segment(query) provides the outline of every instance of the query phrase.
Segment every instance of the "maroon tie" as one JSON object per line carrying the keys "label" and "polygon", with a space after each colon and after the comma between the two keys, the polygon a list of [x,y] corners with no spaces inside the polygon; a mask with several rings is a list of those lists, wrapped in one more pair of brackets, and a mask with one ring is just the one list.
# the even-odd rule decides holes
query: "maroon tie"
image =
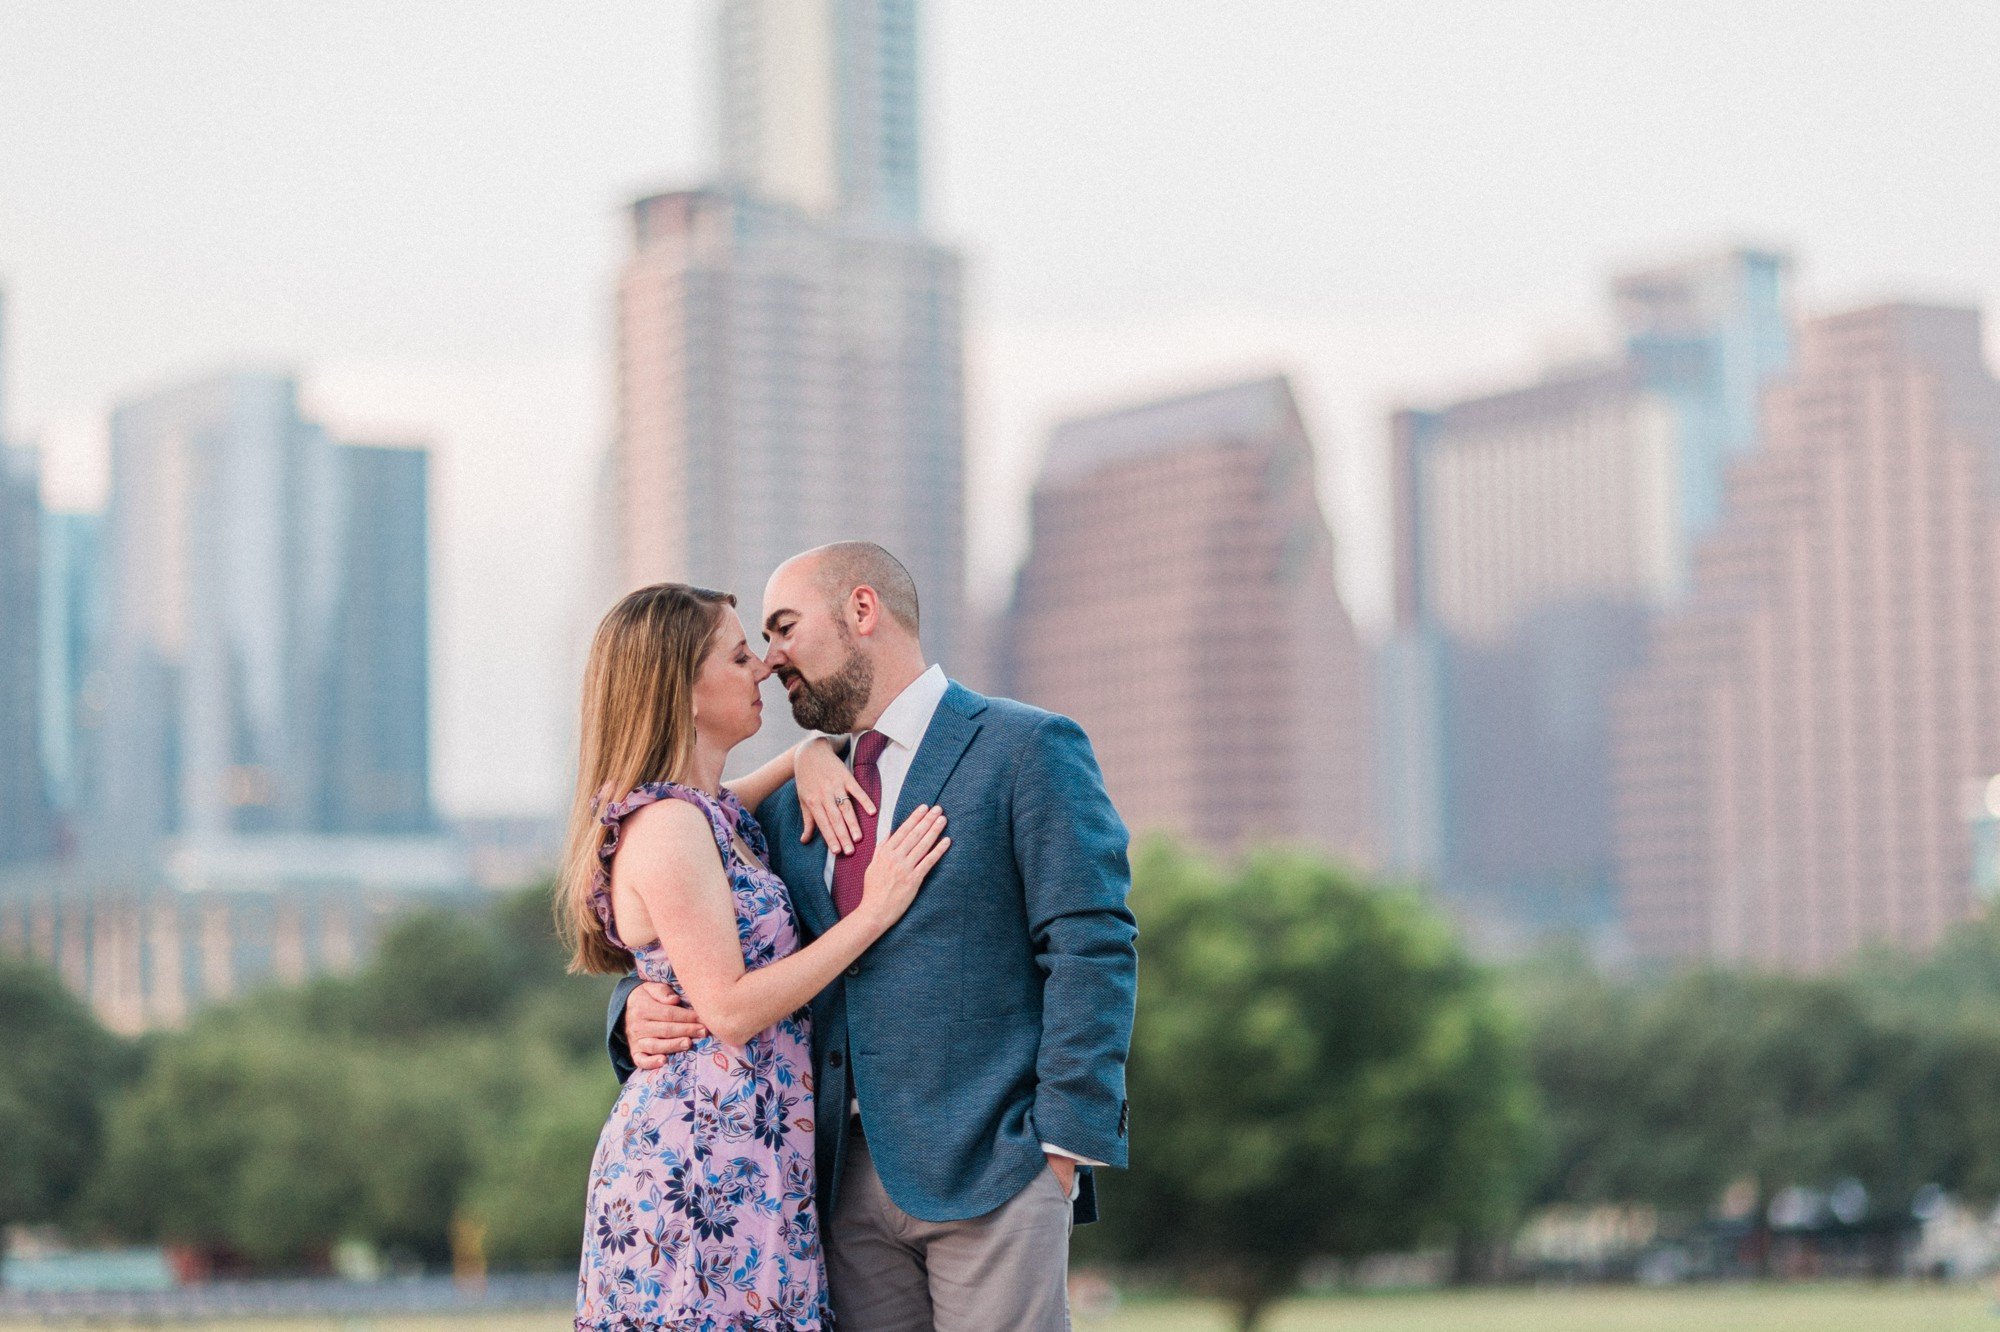
{"label": "maroon tie", "polygon": [[868,730],[857,736],[853,765],[853,773],[871,801],[877,805],[878,813],[871,813],[857,802],[855,809],[861,831],[852,854],[837,857],[833,877],[833,894],[838,914],[844,918],[862,901],[865,875],[875,850],[881,789],[878,761],[887,743],[887,737],[878,731]]}

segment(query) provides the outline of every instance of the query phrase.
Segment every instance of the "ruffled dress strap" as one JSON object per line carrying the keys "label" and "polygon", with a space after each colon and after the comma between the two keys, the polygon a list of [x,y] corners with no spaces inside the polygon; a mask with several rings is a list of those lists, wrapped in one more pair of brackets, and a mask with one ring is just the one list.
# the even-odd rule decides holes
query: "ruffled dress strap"
{"label": "ruffled dress strap", "polygon": [[[598,820],[608,831],[599,850],[600,863],[593,887],[592,903],[606,931],[607,938],[615,947],[634,952],[617,934],[611,899],[611,862],[622,841],[623,821],[640,809],[664,799],[680,799],[697,807],[706,815],[726,868],[733,862],[732,840],[734,825],[743,812],[733,795],[725,791],[719,803],[690,786],[670,782],[642,783],[623,798],[599,810]],[[746,828],[754,828],[754,820],[745,819]]]}
{"label": "ruffled dress strap", "polygon": [[762,869],[770,865],[771,861],[767,840],[756,818],[749,813],[732,791],[725,788],[720,793],[720,806],[733,834],[740,835],[759,863],[751,868]]}

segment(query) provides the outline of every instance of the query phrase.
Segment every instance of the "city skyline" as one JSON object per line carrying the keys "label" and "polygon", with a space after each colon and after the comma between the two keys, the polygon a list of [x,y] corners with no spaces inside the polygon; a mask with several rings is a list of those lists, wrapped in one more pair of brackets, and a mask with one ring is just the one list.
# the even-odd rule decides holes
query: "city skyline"
{"label": "city skyline", "polygon": [[[970,244],[971,465],[974,590],[991,606],[1018,553],[1043,425],[1058,414],[1273,364],[1295,366],[1353,606],[1370,628],[1382,625],[1387,585],[1380,409],[1412,391],[1505,380],[1544,360],[1546,330],[1597,330],[1595,287],[1609,269],[1721,237],[1774,238],[1801,256],[1808,313],[1889,290],[2000,307],[2000,260],[1984,237],[1976,170],[1999,134],[1984,107],[2000,26],[1990,6],[1941,5],[1883,26],[1869,7],[1703,6],[1581,23],[1559,5],[1524,5],[1503,20],[1474,6],[1265,5],[1227,13],[1105,3],[1087,7],[927,5],[937,123],[928,137],[940,231]],[[584,561],[585,495],[609,423],[603,287],[619,246],[618,206],[642,187],[703,177],[708,7],[640,9],[581,25],[555,8],[394,14],[411,39],[385,59],[361,38],[391,18],[388,7],[321,17],[190,4],[169,19],[90,4],[29,6],[0,61],[0,104],[18,130],[0,150],[0,270],[15,291],[14,427],[44,443],[59,502],[89,497],[110,401],[184,372],[251,357],[304,369],[313,413],[350,433],[423,433],[439,439],[439,787],[456,812],[540,808],[560,785]],[[524,72],[548,93],[521,97]]]}

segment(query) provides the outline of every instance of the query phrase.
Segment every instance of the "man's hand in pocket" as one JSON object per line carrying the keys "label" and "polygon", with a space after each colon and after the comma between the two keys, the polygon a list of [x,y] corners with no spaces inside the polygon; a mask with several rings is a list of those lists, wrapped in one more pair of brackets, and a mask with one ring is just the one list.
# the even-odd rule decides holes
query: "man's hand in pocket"
{"label": "man's hand in pocket", "polygon": [[1046,1159],[1062,1187],[1065,1197],[1074,1197],[1077,1164],[1073,1159],[1048,1152]]}

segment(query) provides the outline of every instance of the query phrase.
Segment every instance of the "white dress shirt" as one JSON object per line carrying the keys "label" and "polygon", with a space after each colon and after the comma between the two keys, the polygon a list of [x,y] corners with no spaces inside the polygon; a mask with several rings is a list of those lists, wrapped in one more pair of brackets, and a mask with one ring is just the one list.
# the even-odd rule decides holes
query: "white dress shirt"
{"label": "white dress shirt", "polygon": [[[941,666],[933,665],[913,681],[886,707],[873,728],[888,740],[877,761],[880,789],[876,834],[877,847],[890,831],[901,790],[916,752],[950,683]],[[837,856],[829,854],[824,871],[826,885],[831,890]],[[855,750],[854,737],[850,736],[846,748],[847,762],[851,772]]]}
{"label": "white dress shirt", "polygon": [[[916,752],[950,683],[941,666],[933,664],[890,702],[872,728],[884,736],[887,741],[876,763],[881,791],[877,802],[876,847],[892,829],[901,791]],[[1044,1151],[1096,1167],[1104,1165],[1044,1141]],[[829,853],[824,870],[826,886],[831,892],[837,856]],[[846,749],[848,767],[852,770],[855,737],[850,736]],[[850,1108],[858,1112],[857,1103]]]}

